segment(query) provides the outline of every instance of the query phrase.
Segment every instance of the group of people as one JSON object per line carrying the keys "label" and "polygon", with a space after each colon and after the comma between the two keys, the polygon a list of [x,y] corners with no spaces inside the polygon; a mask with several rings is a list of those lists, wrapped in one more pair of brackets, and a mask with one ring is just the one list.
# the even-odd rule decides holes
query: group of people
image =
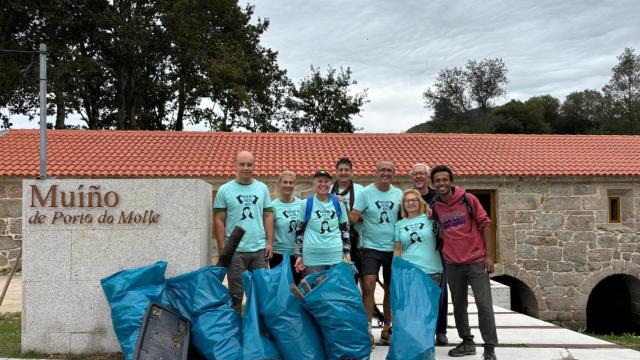
{"label": "group of people", "polygon": [[277,197],[272,200],[267,186],[253,177],[255,157],[247,151],[241,151],[236,158],[236,178],[220,187],[214,202],[214,233],[221,252],[234,226],[242,226],[245,234],[232,259],[228,272],[228,285],[234,308],[240,310],[243,294],[242,271],[276,266],[289,254],[295,283],[307,275],[330,268],[342,261],[353,262],[357,270],[356,281],[361,286],[363,304],[368,317],[372,348],[376,342],[370,330],[375,306],[374,293],[381,267],[384,292],[383,311],[384,317],[380,343],[391,344],[392,334],[390,300],[391,266],[394,256],[399,256],[417,266],[442,289],[437,322],[435,345],[447,346],[447,283],[451,292],[456,327],[462,342],[447,352],[449,356],[456,357],[476,354],[476,347],[469,326],[467,307],[467,286],[471,285],[478,310],[479,325],[484,344],[483,360],[496,359],[495,348],[498,343],[488,274],[494,272],[493,244],[490,240],[490,219],[476,197],[453,184],[454,177],[451,169],[443,164],[431,169],[424,163],[415,163],[410,172],[414,188],[403,191],[391,184],[395,174],[395,163],[389,159],[376,162],[375,182],[364,187],[352,181],[353,165],[349,158],[340,158],[336,164],[337,181],[327,170],[317,170],[313,177],[314,194],[303,200],[295,197],[296,174],[286,170],[280,174],[277,185]]}

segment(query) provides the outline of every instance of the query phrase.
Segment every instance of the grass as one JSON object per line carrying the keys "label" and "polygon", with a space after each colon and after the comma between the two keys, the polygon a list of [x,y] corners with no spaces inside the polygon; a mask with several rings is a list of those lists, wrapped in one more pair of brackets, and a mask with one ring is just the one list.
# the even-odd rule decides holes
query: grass
{"label": "grass", "polygon": [[640,335],[636,334],[625,333],[620,335],[615,335],[613,334],[609,335],[605,335],[586,333],[588,335],[596,337],[606,341],[608,341],[633,350],[640,351]]}
{"label": "grass", "polygon": [[0,313],[0,357],[11,357],[47,359],[89,360],[122,360],[122,354],[104,354],[82,355],[56,354],[46,354],[31,352],[21,353],[20,345],[21,329],[21,318],[20,313]]}

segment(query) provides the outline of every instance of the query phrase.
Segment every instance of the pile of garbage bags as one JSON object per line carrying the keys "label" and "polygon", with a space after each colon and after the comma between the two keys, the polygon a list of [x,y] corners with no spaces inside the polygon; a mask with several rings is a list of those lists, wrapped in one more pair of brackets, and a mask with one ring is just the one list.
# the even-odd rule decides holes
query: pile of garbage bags
{"label": "pile of garbage bags", "polygon": [[290,290],[293,279],[288,256],[283,256],[283,263],[271,269],[260,269],[243,274],[246,302],[241,316],[231,307],[231,299],[223,282],[226,272],[225,267],[209,266],[169,279],[165,278],[166,262],[162,261],[147,266],[118,272],[101,280],[102,287],[110,306],[113,326],[126,360],[138,359],[136,352],[145,313],[150,304],[160,304],[187,319],[191,326],[191,345],[204,358],[213,360],[300,359],[369,359],[370,349],[367,320],[349,264],[340,264],[329,270],[307,276],[306,281],[315,285],[298,300]]}

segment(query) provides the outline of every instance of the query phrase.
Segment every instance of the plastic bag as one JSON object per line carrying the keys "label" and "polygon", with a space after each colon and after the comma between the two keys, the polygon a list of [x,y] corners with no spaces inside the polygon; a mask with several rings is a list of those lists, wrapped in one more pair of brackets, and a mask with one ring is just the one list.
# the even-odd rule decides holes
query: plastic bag
{"label": "plastic bag", "polygon": [[391,294],[390,298],[393,317],[393,338],[386,360],[430,360],[435,359],[434,341],[440,294],[441,290],[431,279],[428,275],[411,263],[399,257],[394,257],[392,265],[392,280],[390,288]]}
{"label": "plastic bag", "polygon": [[[368,321],[362,302],[360,293],[355,282],[352,270],[349,264],[342,262],[329,269],[312,274],[303,279],[306,283],[316,285],[302,298],[302,305],[317,321],[322,333],[326,359],[369,359],[371,351],[371,345],[368,333]],[[302,284],[299,289],[304,290]]]}
{"label": "plastic bag", "polygon": [[272,337],[284,360],[310,360],[325,359],[321,336],[317,325],[313,319],[303,308],[300,303],[290,292],[289,285],[294,283],[288,254],[284,254],[282,263],[271,269],[261,268],[253,271],[259,313],[263,317],[265,326]]}
{"label": "plastic bag", "polygon": [[243,281],[246,297],[246,301],[244,313],[242,320],[243,356],[244,360],[269,359],[281,359],[280,353],[272,341],[262,323],[259,314],[253,275],[250,271],[243,272]]}
{"label": "plastic bag", "polygon": [[240,317],[231,306],[231,300],[226,287],[221,283],[226,273],[226,268],[207,266],[192,272],[181,275],[167,280],[167,292],[172,306],[183,316],[191,321],[192,345],[206,358],[212,360],[232,360],[241,359],[242,353],[241,343],[242,338]]}
{"label": "plastic bag", "polygon": [[165,295],[166,285],[164,276],[167,265],[163,260],[150,265],[133,269],[123,270],[101,279],[101,285],[111,309],[111,316],[114,330],[121,347],[124,359],[128,360],[132,359],[135,351],[136,344],[148,305],[153,302],[168,306],[168,300]]}

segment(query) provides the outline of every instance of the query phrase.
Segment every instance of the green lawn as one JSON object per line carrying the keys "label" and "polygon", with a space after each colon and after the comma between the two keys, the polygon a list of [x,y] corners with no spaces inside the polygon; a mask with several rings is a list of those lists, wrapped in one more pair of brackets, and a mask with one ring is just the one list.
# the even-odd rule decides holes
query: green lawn
{"label": "green lawn", "polygon": [[633,350],[640,351],[640,335],[635,335],[626,333],[621,335],[601,335],[585,333],[588,335],[596,337],[606,341],[608,341]]}
{"label": "green lawn", "polygon": [[98,355],[78,356],[59,354],[42,354],[31,352],[21,354],[20,349],[21,323],[20,313],[0,313],[0,357],[10,357],[33,358],[45,359],[46,358],[56,359],[85,360],[122,360],[121,354]]}

